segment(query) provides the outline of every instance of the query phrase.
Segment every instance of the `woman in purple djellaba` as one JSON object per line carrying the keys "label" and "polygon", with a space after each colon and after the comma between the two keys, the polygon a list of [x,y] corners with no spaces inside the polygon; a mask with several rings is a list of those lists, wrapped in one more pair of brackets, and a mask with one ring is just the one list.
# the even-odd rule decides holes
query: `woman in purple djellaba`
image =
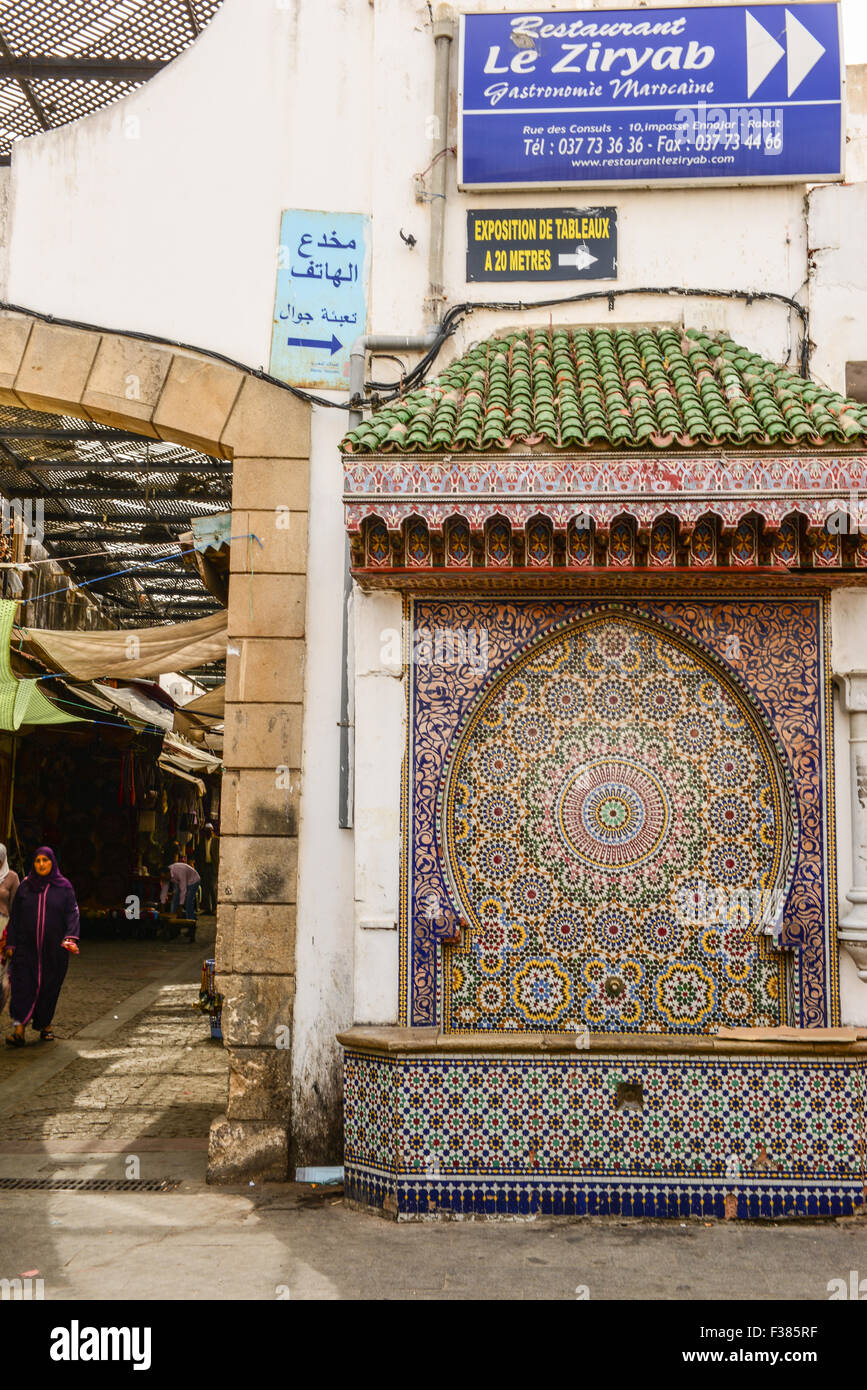
{"label": "woman in purple djellaba", "polygon": [[72,884],[59,871],[54,851],[45,845],[36,851],[32,872],[23,879],[16,893],[6,934],[6,950],[11,953],[9,968],[11,991],[9,1010],[14,1026],[13,1032],[5,1039],[8,1046],[17,1047],[25,1046],[25,1030],[27,1023],[39,1030],[42,1040],[54,1040],[51,1024],[71,954],[78,954],[79,912]]}

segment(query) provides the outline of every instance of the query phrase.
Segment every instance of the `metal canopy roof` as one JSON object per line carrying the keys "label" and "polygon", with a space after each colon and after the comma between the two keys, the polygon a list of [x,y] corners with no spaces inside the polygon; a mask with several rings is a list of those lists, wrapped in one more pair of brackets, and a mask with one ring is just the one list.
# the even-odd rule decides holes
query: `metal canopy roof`
{"label": "metal canopy roof", "polygon": [[146,81],[191,44],[220,7],[222,0],[66,0],[51,5],[47,0],[11,0],[0,8],[0,163],[8,163],[13,142],[72,121],[122,97]]}
{"label": "metal canopy roof", "polygon": [[[25,521],[29,514],[37,524],[42,509],[43,543],[49,555],[64,564],[79,584],[86,582],[92,595],[103,600],[106,614],[118,623],[175,621],[202,616],[221,607],[192,568],[185,566],[177,536],[190,529],[192,518],[228,511],[231,499],[231,464],[184,446],[150,439],[77,418],[0,405],[0,493],[7,501],[7,512],[20,503]],[[125,570],[134,571],[117,578],[110,576]]]}

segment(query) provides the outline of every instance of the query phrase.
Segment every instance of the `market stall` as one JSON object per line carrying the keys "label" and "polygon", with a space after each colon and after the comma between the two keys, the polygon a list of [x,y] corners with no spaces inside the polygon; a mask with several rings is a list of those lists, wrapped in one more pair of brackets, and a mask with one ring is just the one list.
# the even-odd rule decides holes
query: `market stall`
{"label": "market stall", "polygon": [[76,888],[80,907],[91,926],[122,934],[144,934],[165,929],[168,904],[168,868],[179,847],[194,863],[205,823],[219,814],[219,763],[215,758],[195,776],[164,755],[162,734],[101,721],[74,726],[35,729],[19,735],[9,836],[10,860],[26,872],[32,852],[40,843],[51,843]]}

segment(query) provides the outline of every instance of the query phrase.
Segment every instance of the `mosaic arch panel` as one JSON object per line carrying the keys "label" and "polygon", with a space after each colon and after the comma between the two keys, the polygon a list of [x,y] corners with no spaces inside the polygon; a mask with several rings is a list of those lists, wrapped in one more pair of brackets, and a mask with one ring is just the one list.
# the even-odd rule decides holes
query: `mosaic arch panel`
{"label": "mosaic arch panel", "polygon": [[[837,986],[829,924],[833,919],[832,775],[825,759],[830,730],[826,602],[820,596],[610,599],[600,592],[581,601],[565,598],[408,601],[411,632],[447,629],[454,635],[452,663],[408,662],[408,754],[405,765],[401,927],[402,1021],[464,1032],[491,1029],[628,1032],[708,1032],[720,1027],[787,1022],[819,1027],[838,1019]],[[459,915],[469,923],[457,945],[444,943],[438,924]],[[782,908],[780,950],[760,931]],[[486,660],[459,660],[462,649]]]}
{"label": "mosaic arch panel", "polygon": [[748,702],[711,660],[670,633],[633,615],[609,612],[557,631],[510,664],[472,710],[447,774],[441,835],[450,883],[469,924],[460,947],[448,949],[444,971],[446,1028],[455,1031],[592,1029],[619,1032],[707,1032],[714,1026],[775,1026],[784,1019],[782,959],[757,931],[763,913],[786,896],[795,848],[795,816],[783,769]]}

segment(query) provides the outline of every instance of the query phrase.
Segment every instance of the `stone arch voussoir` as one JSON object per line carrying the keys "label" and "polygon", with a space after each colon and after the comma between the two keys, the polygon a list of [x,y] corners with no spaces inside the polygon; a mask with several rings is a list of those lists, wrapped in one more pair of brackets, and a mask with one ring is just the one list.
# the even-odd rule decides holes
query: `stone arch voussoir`
{"label": "stone arch voussoir", "polygon": [[0,310],[0,403],[75,417],[185,445],[233,462],[232,535],[257,537],[257,545],[232,542],[228,622],[229,648],[239,654],[228,661],[217,951],[218,986],[225,995],[223,1023],[230,1070],[227,1115],[212,1125],[209,1177],[212,1182],[250,1176],[286,1177],[289,1151],[290,1041],[295,972],[295,916],[304,665],[310,436],[310,407],[297,396],[208,354],[113,331],[68,325],[19,311]]}

